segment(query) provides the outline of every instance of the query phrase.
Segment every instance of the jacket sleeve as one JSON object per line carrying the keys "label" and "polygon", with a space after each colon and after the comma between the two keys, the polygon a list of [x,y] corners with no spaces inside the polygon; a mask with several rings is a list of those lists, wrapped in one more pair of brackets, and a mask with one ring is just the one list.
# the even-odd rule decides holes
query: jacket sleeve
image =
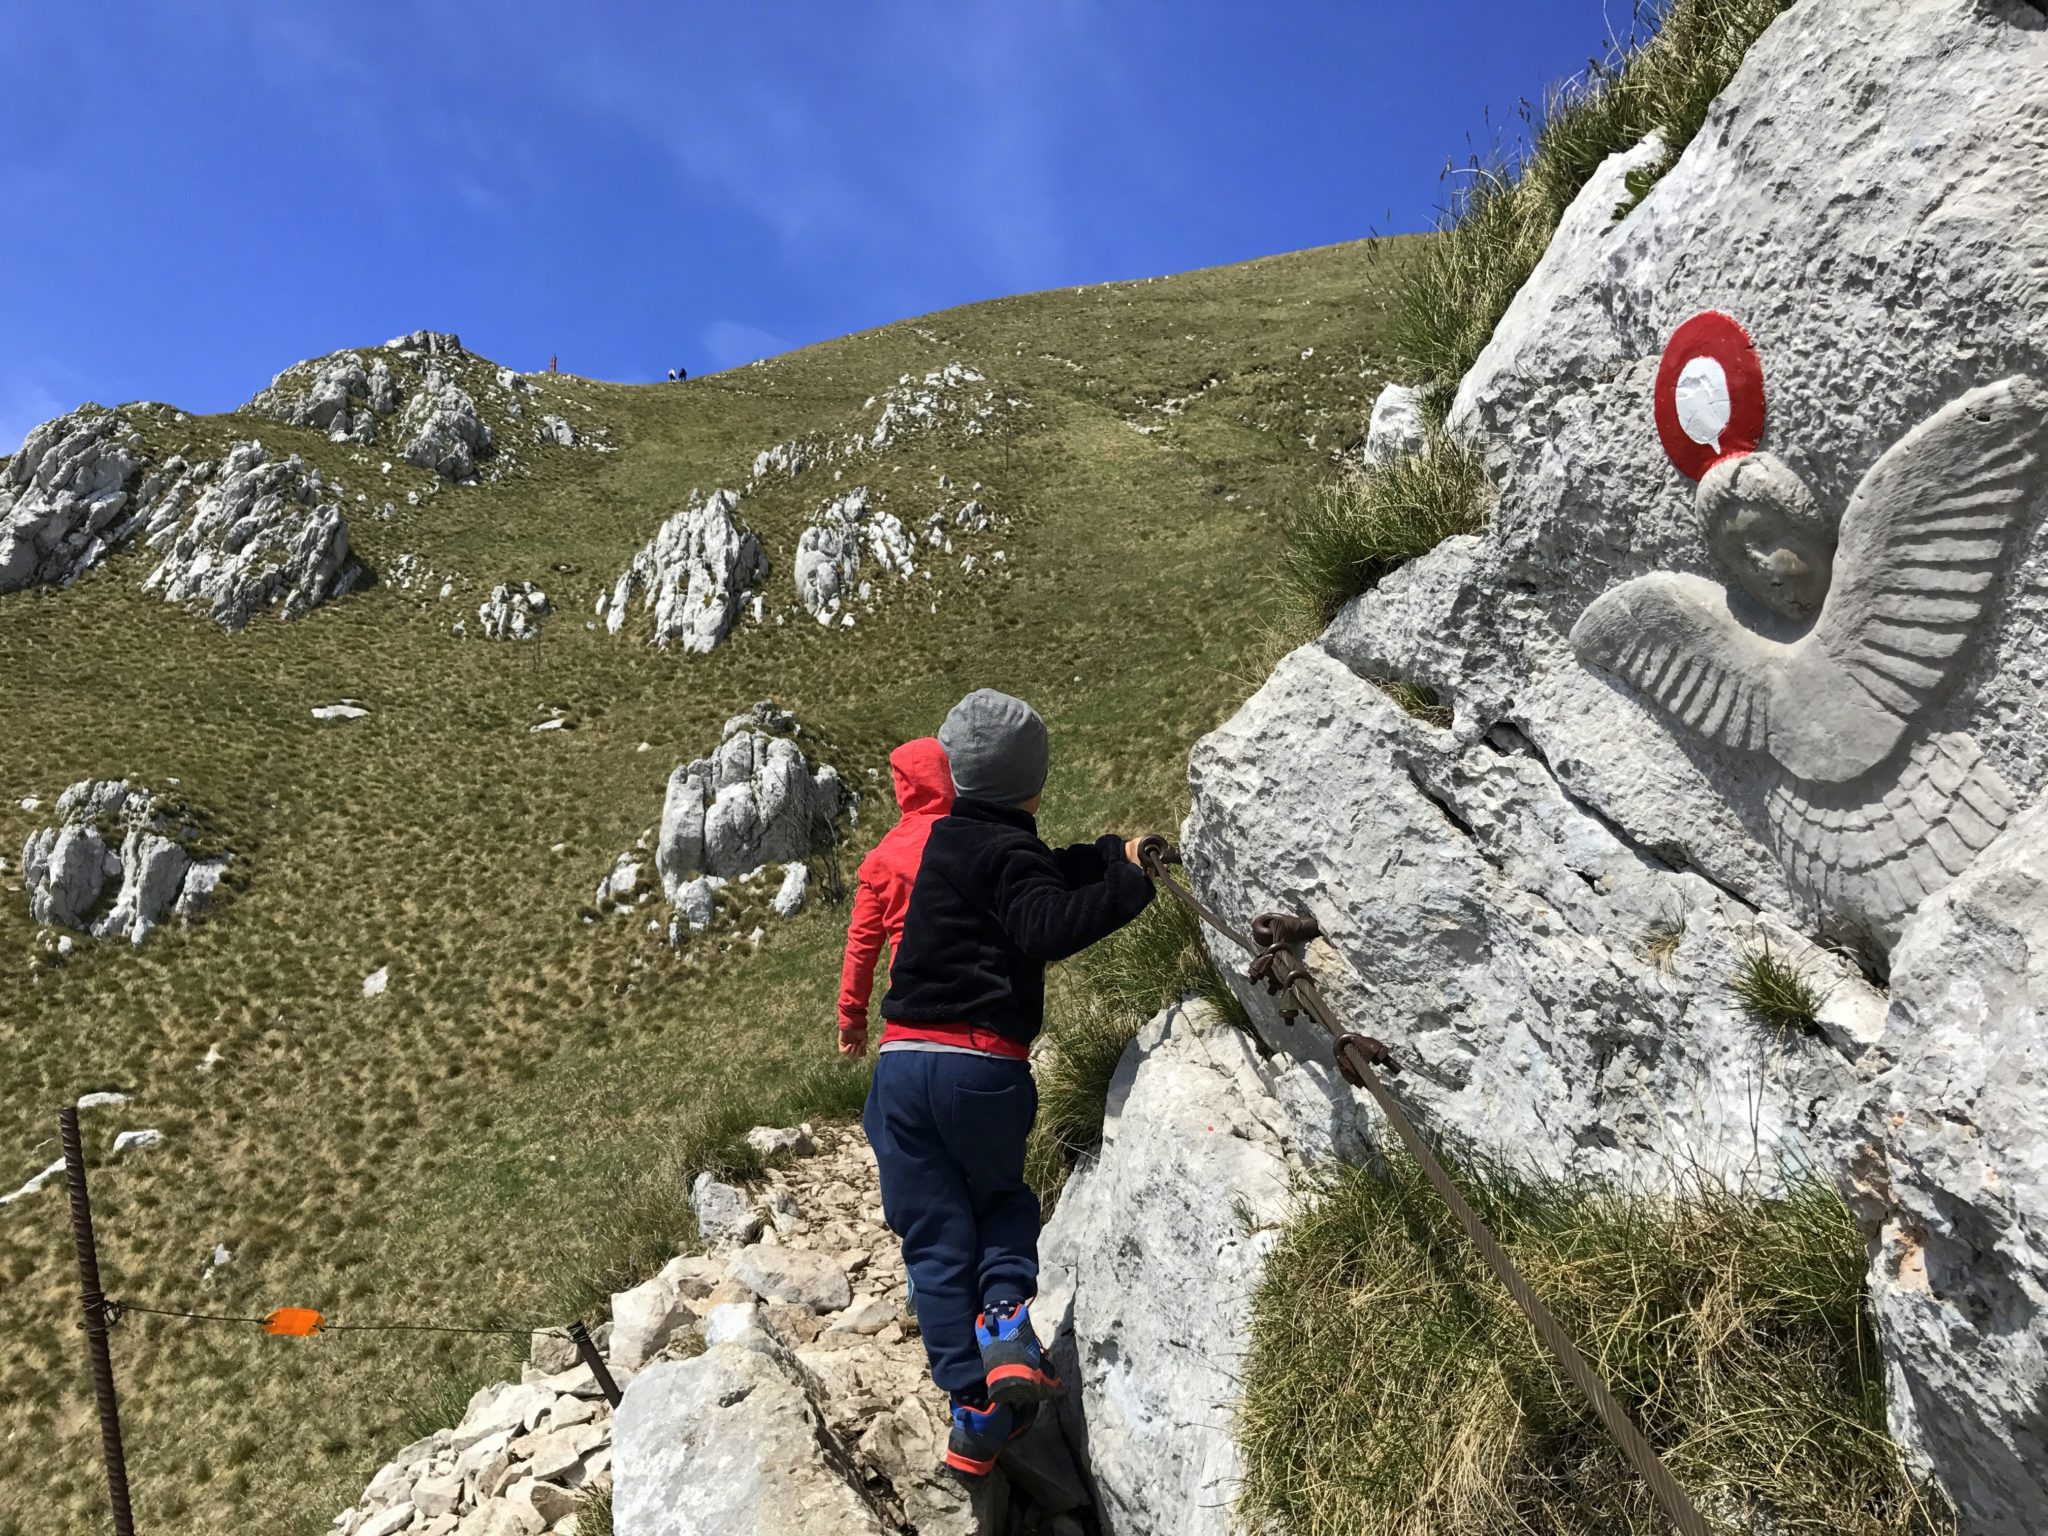
{"label": "jacket sleeve", "polygon": [[843,961],[839,1006],[839,1029],[862,1029],[867,1026],[873,978],[886,937],[881,898],[872,884],[864,879],[857,883]]}
{"label": "jacket sleeve", "polygon": [[1115,864],[1125,862],[1123,840],[1112,833],[1097,839],[1050,850],[1051,857],[1061,876],[1070,887],[1101,880],[1106,871]]}
{"label": "jacket sleeve", "polygon": [[[1046,964],[1065,959],[1121,928],[1141,913],[1153,897],[1151,879],[1121,856],[1121,840],[1107,835],[1094,844],[1054,851],[1039,843],[1009,850],[997,869],[993,885],[995,910],[1009,939],[1028,957]],[[1092,880],[1072,881],[1066,875],[1084,849],[1091,852],[1097,872]],[[1119,851],[1113,863],[1108,855],[1112,843]]]}

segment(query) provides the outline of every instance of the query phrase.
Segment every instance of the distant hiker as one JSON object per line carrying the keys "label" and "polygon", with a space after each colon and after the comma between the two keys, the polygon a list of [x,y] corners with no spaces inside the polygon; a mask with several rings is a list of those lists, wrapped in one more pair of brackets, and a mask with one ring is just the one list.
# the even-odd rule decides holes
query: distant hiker
{"label": "distant hiker", "polygon": [[557,360],[556,355],[551,354],[548,369],[549,373],[553,374],[557,372]]}
{"label": "distant hiker", "polygon": [[861,862],[843,962],[839,1010],[839,1051],[856,1058],[866,1053],[873,977],[885,944],[893,957],[899,949],[912,889],[931,827],[952,808],[954,789],[945,752],[937,739],[927,737],[907,742],[895,750],[889,758],[900,821]]}
{"label": "distant hiker", "polygon": [[964,1478],[981,1478],[1060,1385],[1047,1371],[1028,1310],[1038,1279],[1039,1201],[1024,1177],[1026,1141],[1038,1108],[1028,1049],[1042,1025],[1045,967],[1109,935],[1136,917],[1153,897],[1151,882],[1135,862],[1136,843],[1113,834],[1055,851],[1038,838],[1035,818],[1050,763],[1042,719],[1022,700],[984,688],[958,702],[939,732],[957,799],[926,835],[881,1011],[886,1022],[863,1122],[878,1162],[885,1217],[900,1240],[934,1382],[949,1394],[952,1424],[945,1463]]}
{"label": "distant hiker", "polygon": [[674,377],[679,381],[686,381],[688,377],[686,368],[679,367],[675,370]]}

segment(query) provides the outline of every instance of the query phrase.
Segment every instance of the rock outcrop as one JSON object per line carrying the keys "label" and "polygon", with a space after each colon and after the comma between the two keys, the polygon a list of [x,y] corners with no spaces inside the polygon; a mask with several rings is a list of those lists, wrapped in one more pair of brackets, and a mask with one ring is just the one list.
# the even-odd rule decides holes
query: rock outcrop
{"label": "rock outcrop", "polygon": [[795,587],[803,609],[821,624],[828,625],[840,620],[849,600],[870,596],[870,583],[860,580],[864,565],[879,575],[907,578],[915,573],[916,540],[894,515],[871,508],[868,488],[863,485],[825,504],[800,536],[793,566]]}
{"label": "rock outcrop", "polygon": [[687,652],[710,652],[726,637],[738,618],[747,593],[765,578],[769,567],[758,538],[734,517],[740,498],[734,491],[718,490],[708,500],[693,490],[688,505],[665,522],[653,540],[636,554],[609,594],[599,599],[599,612],[611,634],[623,629],[635,604],[653,613],[653,643],[662,650],[675,646]]}
{"label": "rock outcrop", "polygon": [[[395,338],[376,348],[352,349],[305,361],[283,371],[242,409],[247,413],[320,431],[336,443],[383,444],[401,460],[455,483],[498,478],[518,465],[522,445],[610,450],[606,425],[576,427],[565,412],[588,407],[552,381],[548,386],[465,350],[456,334],[421,330]],[[528,414],[546,400],[558,407]]]}
{"label": "rock outcrop", "polygon": [[455,481],[467,481],[475,476],[478,460],[491,454],[495,443],[490,429],[482,419],[472,396],[439,368],[430,366],[407,400],[398,426],[404,438],[399,451],[404,460]]}
{"label": "rock outcrop", "polygon": [[797,864],[837,842],[836,823],[848,800],[836,770],[829,764],[812,769],[795,737],[762,730],[758,711],[727,720],[717,752],[676,769],[668,781],[657,844],[656,865],[664,891],[673,899],[680,885],[703,873],[730,880],[770,863]]}
{"label": "rock outcrop", "polygon": [[[1689,147],[1623,218],[1631,177],[1668,157],[1653,138],[1598,170],[1456,395],[1448,424],[1480,451],[1499,490],[1485,534],[1451,539],[1351,604],[1194,754],[1187,854],[1198,888],[1233,919],[1276,907],[1314,913],[1325,935],[1308,956],[1340,1013],[1388,1041],[1408,1069],[1396,1088],[1423,1126],[1450,1143],[1638,1186],[1701,1164],[1767,1190],[1789,1164],[1835,1169],[1868,1223],[1895,1433],[1959,1506],[1965,1531],[2005,1535],[2048,1525],[2041,1304],[2048,1291],[2047,1101],[2039,1091],[2042,789],[2047,786],[2048,464],[2028,415],[2048,385],[2048,96],[2048,31],[2029,7],[1922,0],[1876,11],[1848,0],[1803,0],[1765,32]],[[1681,474],[1653,398],[1669,339],[1710,308],[1748,328],[1766,380],[1761,442],[1727,442],[1679,422],[1708,456]],[[1734,969],[1767,943],[1824,997],[1813,1035],[1777,1037],[1735,1005]],[[1768,708],[1729,647],[1738,628],[1795,651],[1811,623],[1813,640],[1799,664],[1840,678]],[[1245,996],[1266,1042],[1327,1083],[1327,1044]],[[1427,686],[1451,708],[1448,729],[1401,712],[1378,682]],[[1653,620],[1636,598],[1656,590],[1696,595]],[[1928,451],[1940,433],[1978,439],[1966,452]]]}
{"label": "rock outcrop", "polygon": [[839,821],[859,803],[830,763],[813,767],[799,743],[803,728],[788,713],[765,701],[725,722],[718,750],[675,769],[668,779],[659,825],[642,836],[639,846],[620,855],[598,886],[595,905],[601,915],[638,910],[660,895],[675,909],[666,934],[672,946],[709,926],[728,885],[774,882],[768,902],[777,916],[790,917],[802,908],[809,891],[808,860],[835,849],[840,839]]}
{"label": "rock outcrop", "polygon": [[143,469],[140,437],[116,412],[90,405],[37,426],[0,471],[0,594],[38,585],[69,585],[125,540],[146,505],[137,493]]}
{"label": "rock outcrop", "polygon": [[386,358],[373,357],[367,365],[358,354],[343,352],[299,364],[278,374],[269,387],[255,395],[247,408],[251,411],[291,425],[303,426],[326,432],[333,441],[366,444],[376,441],[379,423],[399,410],[399,386]]}
{"label": "rock outcrop", "polygon": [[[1064,1429],[1092,1476],[1096,1504],[1106,1536],[1171,1531],[1188,1536],[1231,1536],[1240,1465],[1230,1423],[1257,1275],[1294,1200],[1304,1141],[1253,1042],[1200,1003],[1173,1007],[1150,1023],[1126,1052],[1111,1082],[1101,1152],[1072,1175],[1041,1241],[1041,1288],[1034,1319],[1071,1394],[1063,1404]],[[1346,1110],[1303,1067],[1295,1066],[1285,1089],[1305,1128],[1321,1120],[1324,1152]]]}
{"label": "rock outcrop", "polygon": [[352,590],[367,574],[352,554],[337,494],[295,454],[279,461],[258,441],[237,442],[218,465],[204,462],[188,468],[175,457],[163,466],[179,476],[149,510],[140,537],[160,555],[144,586],[171,601],[199,603],[225,629],[240,629],[261,612],[273,608],[284,620],[300,617],[319,604]]}
{"label": "rock outcrop", "polygon": [[486,639],[528,640],[538,636],[542,622],[552,610],[546,592],[530,583],[498,583],[477,611],[478,633]]}
{"label": "rock outcrop", "polygon": [[22,851],[22,873],[31,919],[39,925],[69,929],[140,946],[153,929],[173,917],[188,923],[205,913],[226,871],[227,857],[198,857],[190,850],[196,830],[160,806],[153,795],[122,780],[82,781],[68,787],[56,802],[57,823],[31,834]]}
{"label": "rock outcrop", "polygon": [[178,454],[152,464],[140,436],[119,413],[90,406],[38,426],[0,474],[0,594],[34,585],[68,586],[132,539],[160,552],[143,585],[171,601],[200,603],[223,628],[239,629],[268,608],[292,619],[359,584],[366,572],[351,554],[339,493],[295,455],[278,461],[257,441],[236,443],[223,461],[191,463]]}

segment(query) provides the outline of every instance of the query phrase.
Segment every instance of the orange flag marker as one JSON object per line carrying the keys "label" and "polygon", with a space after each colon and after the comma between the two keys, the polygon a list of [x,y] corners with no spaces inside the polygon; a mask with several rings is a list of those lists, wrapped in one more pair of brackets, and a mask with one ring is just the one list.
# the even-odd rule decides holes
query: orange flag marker
{"label": "orange flag marker", "polygon": [[281,1307],[268,1314],[264,1324],[265,1332],[275,1336],[308,1337],[320,1331],[324,1324],[322,1314],[316,1310],[300,1307]]}

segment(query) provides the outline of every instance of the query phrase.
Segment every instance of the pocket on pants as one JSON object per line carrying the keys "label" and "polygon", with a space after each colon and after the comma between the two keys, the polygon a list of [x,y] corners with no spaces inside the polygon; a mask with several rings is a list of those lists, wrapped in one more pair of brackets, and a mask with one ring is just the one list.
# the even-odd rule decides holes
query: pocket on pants
{"label": "pocket on pants", "polygon": [[997,1087],[954,1086],[951,1105],[956,1153],[963,1162],[994,1170],[999,1183],[1022,1182],[1027,1141],[1036,1116],[1038,1090],[1028,1070],[1017,1071],[1014,1082]]}

